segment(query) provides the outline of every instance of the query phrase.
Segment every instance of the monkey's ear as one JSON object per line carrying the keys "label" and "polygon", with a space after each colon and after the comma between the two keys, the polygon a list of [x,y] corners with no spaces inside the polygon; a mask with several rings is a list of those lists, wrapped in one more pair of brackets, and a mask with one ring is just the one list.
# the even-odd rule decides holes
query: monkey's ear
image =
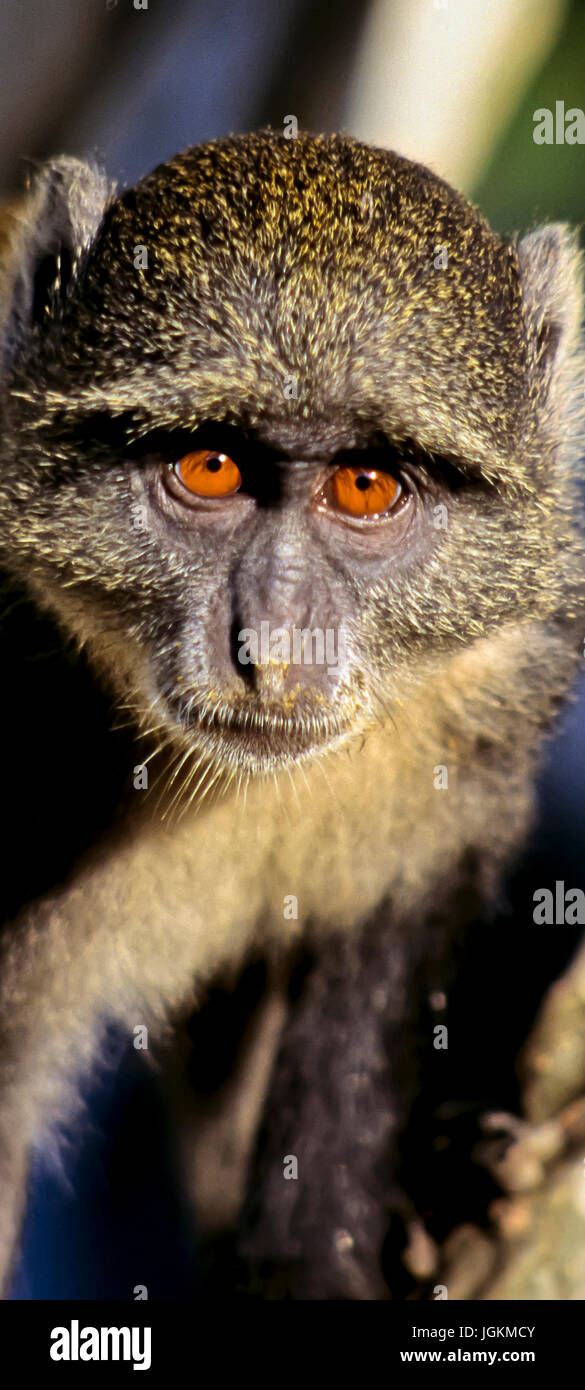
{"label": "monkey's ear", "polygon": [[20,204],[6,210],[2,225],[3,249],[0,258],[0,375],[4,376],[27,346],[35,326],[47,319],[56,297],[65,295],[68,284],[75,275],[81,258],[92,242],[114,191],[103,174],[84,162],[74,158],[62,157],[48,163],[42,168],[31,191]]}
{"label": "monkey's ear", "polygon": [[580,342],[583,304],[583,265],[576,232],[564,224],[551,224],[535,231],[519,241],[518,250],[525,320],[533,370],[547,389],[563,377]]}

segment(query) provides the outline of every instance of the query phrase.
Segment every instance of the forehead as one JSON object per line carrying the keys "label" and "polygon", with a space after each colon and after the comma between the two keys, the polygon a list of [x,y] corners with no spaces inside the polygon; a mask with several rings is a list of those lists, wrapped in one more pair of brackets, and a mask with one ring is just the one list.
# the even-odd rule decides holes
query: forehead
{"label": "forehead", "polygon": [[103,233],[88,264],[80,303],[70,316],[69,336],[79,364],[91,346],[93,376],[110,371],[114,358],[127,372],[156,373],[158,390],[192,395],[194,412],[233,414],[261,424],[269,414],[295,430],[310,421],[365,422],[420,435],[432,397],[434,426],[468,410],[470,392],[499,406],[516,391],[522,334],[516,257],[469,204],[430,172],[387,151],[374,150],[345,138],[283,138],[264,134],[199,146],[161,167],[114,203],[106,215]]}

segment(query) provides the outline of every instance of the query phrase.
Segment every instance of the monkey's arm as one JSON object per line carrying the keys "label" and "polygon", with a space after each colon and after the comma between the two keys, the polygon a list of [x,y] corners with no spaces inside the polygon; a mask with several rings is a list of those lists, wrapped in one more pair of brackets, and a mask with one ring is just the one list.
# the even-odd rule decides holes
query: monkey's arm
{"label": "monkey's arm", "polygon": [[[243,912],[239,934],[226,930],[221,903],[212,895],[220,870],[212,868],[206,891],[203,861],[212,858],[206,840],[199,857],[192,852],[192,827],[180,829],[146,825],[141,833],[129,835],[112,855],[107,845],[89,856],[64,891],[31,906],[3,930],[0,966],[0,1017],[2,1021],[0,1060],[0,1279],[7,1279],[25,1198],[29,1156],[35,1145],[45,1144],[64,1121],[69,1122],[78,1107],[77,1082],[98,1059],[102,1027],[113,1018],[129,1031],[144,1024],[157,1036],[165,1032],[169,1018],[195,1000],[197,988],[246,948],[251,919]],[[255,909],[252,887],[247,901]]]}

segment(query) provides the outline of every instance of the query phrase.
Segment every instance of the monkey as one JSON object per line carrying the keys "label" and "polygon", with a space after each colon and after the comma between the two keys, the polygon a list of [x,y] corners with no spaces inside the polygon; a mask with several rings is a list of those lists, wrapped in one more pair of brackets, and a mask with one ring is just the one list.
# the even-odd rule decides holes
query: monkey
{"label": "monkey", "polygon": [[44,165],[11,222],[2,264],[0,554],[8,598],[60,633],[71,669],[83,669],[128,733],[116,808],[87,813],[101,758],[91,761],[93,705],[44,701],[40,671],[14,762],[29,739],[74,746],[88,777],[64,810],[55,781],[42,791],[55,853],[34,870],[39,829],[26,788],[16,793],[13,836],[24,869],[5,910],[0,971],[0,1253],[5,1297],[18,1251],[32,1155],[84,1119],[80,1091],[111,1021],[171,1052],[180,1027],[218,981],[237,978],[251,960],[264,960],[277,984],[265,1029],[271,1062],[255,1063],[256,1097],[246,1129],[244,1182],[236,1185],[236,1257],[259,1297],[359,1300],[391,1297],[382,1257],[388,1225],[402,1200],[396,1158],[416,1094],[425,998],[446,977],[455,939],[491,911],[533,822],[538,757],[578,673],[583,637],[583,552],[577,474],[583,439],[580,254],[575,233],[557,223],[506,239],[460,194],[423,166],[345,135],[285,137],[270,130],[195,145],[121,192],[90,163],[63,156]]}

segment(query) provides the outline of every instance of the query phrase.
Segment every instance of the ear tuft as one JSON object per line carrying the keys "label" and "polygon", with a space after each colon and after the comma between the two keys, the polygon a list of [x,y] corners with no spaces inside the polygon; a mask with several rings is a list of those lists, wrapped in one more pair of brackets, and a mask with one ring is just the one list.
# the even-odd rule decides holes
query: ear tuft
{"label": "ear tuft", "polygon": [[543,227],[524,237],[518,245],[518,253],[526,327],[536,369],[543,374],[548,373],[554,364],[559,367],[578,345],[580,337],[583,299],[582,262],[577,233],[565,224],[553,224]]}
{"label": "ear tuft", "polygon": [[0,333],[1,375],[5,376],[28,345],[35,326],[50,318],[54,304],[65,297],[68,285],[74,277],[81,259],[92,243],[114,191],[103,173],[83,161],[63,156],[42,167],[30,192],[20,205],[8,213],[3,231],[8,243],[0,267]]}

